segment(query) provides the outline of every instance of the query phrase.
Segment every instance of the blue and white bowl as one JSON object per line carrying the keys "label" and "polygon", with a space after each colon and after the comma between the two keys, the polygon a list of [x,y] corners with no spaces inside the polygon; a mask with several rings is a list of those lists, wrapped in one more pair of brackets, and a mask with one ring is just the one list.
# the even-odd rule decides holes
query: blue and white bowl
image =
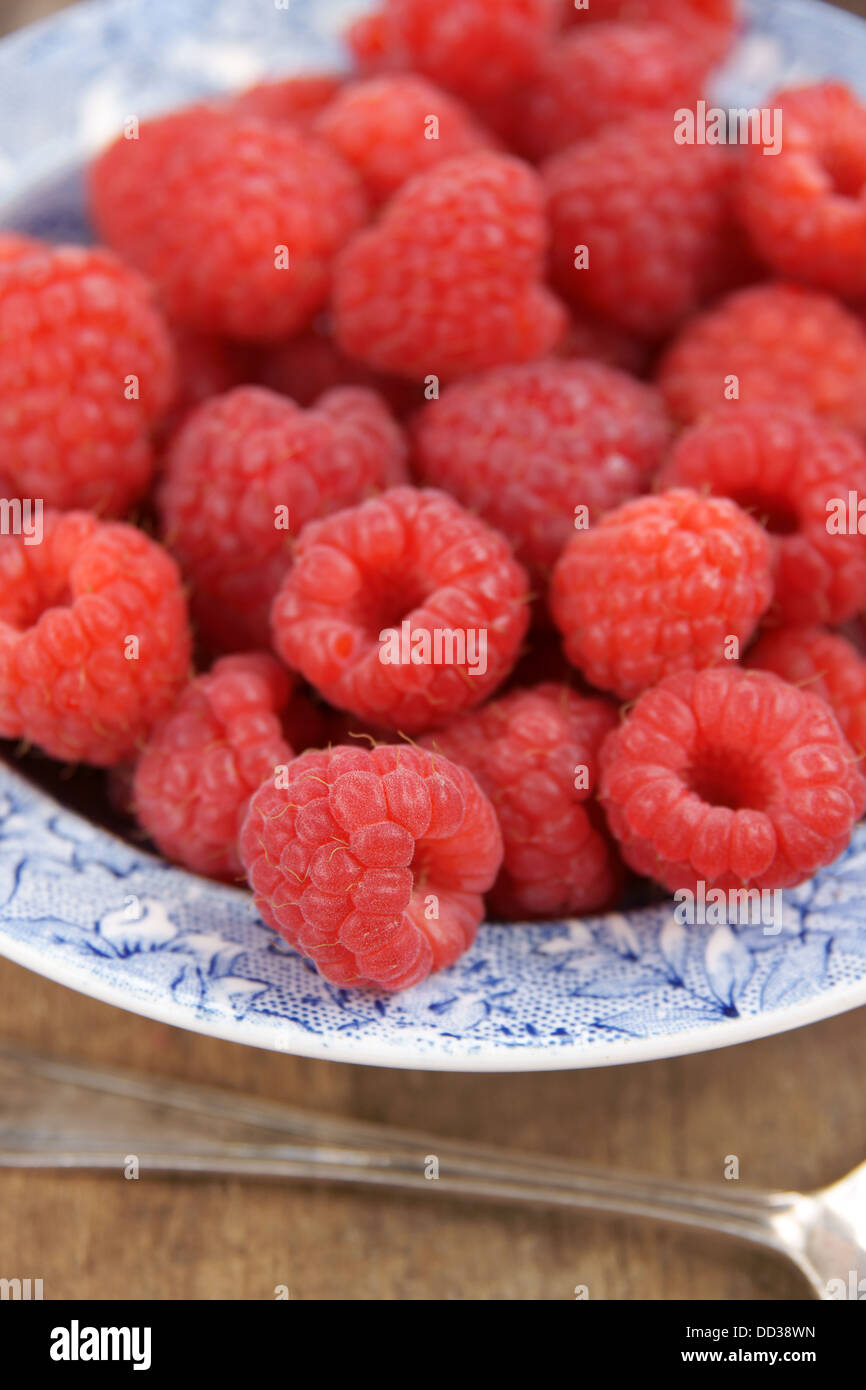
{"label": "blue and white bowl", "polygon": [[[0,763],[0,952],[45,976],[100,999],[171,1024],[279,1051],[362,1063],[447,1070],[521,1070],[611,1065],[703,1050],[781,1032],[866,1003],[866,826],[840,860],[803,887],[785,894],[782,928],[773,936],[756,927],[684,927],[675,921],[671,904],[570,922],[483,927],[473,948],[453,967],[403,995],[381,995],[332,987],[257,919],[248,894],[195,877],[131,846],[82,819]],[[265,76],[342,65],[339,31],[366,6],[362,0],[293,0],[285,10],[270,0],[101,0],[77,6],[0,43],[0,223],[56,240],[86,240],[78,172],[85,158],[113,135],[125,118],[171,108],[206,93],[229,91]],[[866,23],[812,0],[750,0],[750,29],[716,84],[715,101],[724,108],[754,105],[781,83],[835,75],[866,91]]]}

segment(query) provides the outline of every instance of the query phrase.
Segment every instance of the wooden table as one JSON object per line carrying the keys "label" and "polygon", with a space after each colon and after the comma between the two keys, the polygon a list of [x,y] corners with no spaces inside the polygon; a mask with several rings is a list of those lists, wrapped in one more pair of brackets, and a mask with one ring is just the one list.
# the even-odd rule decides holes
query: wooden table
{"label": "wooden table", "polygon": [[[0,1171],[0,1276],[43,1278],[46,1298],[269,1299],[279,1283],[300,1299],[571,1299],[575,1285],[587,1284],[591,1298],[708,1299],[803,1298],[806,1286],[784,1266],[749,1250],[634,1222],[483,1206],[429,1194],[413,1197],[309,1186],[109,1176]],[[402,1072],[290,1058],[197,1036],[121,1012],[0,961],[0,1031],[7,1038],[72,1057],[232,1088],[317,1109],[609,1165],[710,1181],[721,1180],[727,1155],[737,1155],[744,1184],[800,1188],[833,1180],[866,1156],[866,1107],[863,1100],[866,1010],[798,1031],[736,1048],[662,1062],[584,1072],[485,1076]]]}
{"label": "wooden table", "polygon": [[[588,1285],[590,1298],[708,1299],[801,1298],[806,1286],[772,1257],[639,1223],[486,1207],[430,1195],[417,1198],[322,1188],[216,1181],[1,1172],[0,1177],[0,1277],[43,1278],[45,1298],[269,1299],[281,1283],[298,1299],[571,1299],[576,1284]],[[866,1017],[863,1010],[790,1034],[733,1049],[639,1066],[584,1072],[485,1077],[389,1071],[283,1057],[176,1031],[75,994],[0,960],[0,1034],[42,1050],[232,1088],[314,1108],[603,1164],[704,1180],[720,1180],[727,1154],[739,1157],[741,1181],[753,1185],[804,1187],[832,1180],[866,1156],[866,1108],[863,1101]],[[55,0],[5,0],[0,30],[60,7]]]}

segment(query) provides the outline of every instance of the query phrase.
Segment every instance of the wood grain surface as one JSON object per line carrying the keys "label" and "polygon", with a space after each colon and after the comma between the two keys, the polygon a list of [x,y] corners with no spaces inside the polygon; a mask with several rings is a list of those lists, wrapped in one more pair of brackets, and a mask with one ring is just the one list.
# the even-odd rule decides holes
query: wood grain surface
{"label": "wood grain surface", "polygon": [[[570,1300],[576,1285],[587,1285],[591,1299],[800,1299],[807,1293],[799,1277],[773,1258],[739,1247],[639,1223],[491,1207],[428,1194],[418,1198],[311,1186],[73,1175],[0,1171],[0,1277],[43,1278],[45,1298],[271,1299],[276,1285],[288,1285],[292,1298],[351,1300]],[[866,1011],[861,1010],[798,1032],[728,1050],[644,1065],[584,1072],[489,1077],[388,1071],[279,1056],[174,1030],[80,996],[0,960],[0,1035],[41,1050],[236,1089],[318,1109],[617,1167],[721,1182],[727,1155],[738,1155],[742,1183],[799,1189],[829,1181],[866,1157],[866,1108],[863,1097]],[[2,0],[0,31],[61,7],[52,0]]]}
{"label": "wood grain surface", "polygon": [[[267,1299],[281,1283],[298,1299],[414,1299],[519,1300],[572,1299],[575,1285],[587,1285],[591,1299],[799,1299],[807,1295],[800,1278],[771,1256],[642,1223],[484,1206],[431,1194],[413,1197],[301,1185],[101,1176],[0,1171],[0,1276],[43,1278],[46,1298]],[[320,1110],[618,1167],[721,1183],[727,1155],[737,1155],[742,1183],[797,1189],[830,1181],[866,1157],[866,1109],[863,1098],[866,1010],[772,1039],[671,1061],[584,1072],[486,1076],[401,1072],[284,1057],[183,1032],[120,1012],[0,960],[0,1033],[43,1050],[170,1077],[215,1084]]]}

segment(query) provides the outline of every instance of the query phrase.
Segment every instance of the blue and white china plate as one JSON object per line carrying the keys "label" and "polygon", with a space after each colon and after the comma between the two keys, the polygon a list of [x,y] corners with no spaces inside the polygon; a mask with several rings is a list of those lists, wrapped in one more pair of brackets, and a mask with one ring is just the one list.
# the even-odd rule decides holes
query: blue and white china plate
{"label": "blue and white china plate", "polygon": [[[578,921],[483,927],[473,948],[454,967],[406,993],[390,996],[331,987],[257,919],[248,894],[185,873],[91,825],[0,762],[0,953],[41,974],[114,1005],[178,1026],[278,1051],[359,1063],[428,1069],[495,1071],[591,1067],[690,1053],[779,1033],[866,1003],[866,825],[840,860],[785,898],[781,929],[771,936],[760,927],[682,926],[668,904]],[[57,239],[85,238],[76,167],[125,120],[292,70],[331,68],[342,61],[339,36],[343,24],[367,7],[358,0],[199,0],[103,0],[77,6],[0,43],[0,222]],[[751,0],[749,31],[716,84],[714,99],[723,108],[753,105],[780,83],[835,74],[866,91],[866,23],[810,0]]]}

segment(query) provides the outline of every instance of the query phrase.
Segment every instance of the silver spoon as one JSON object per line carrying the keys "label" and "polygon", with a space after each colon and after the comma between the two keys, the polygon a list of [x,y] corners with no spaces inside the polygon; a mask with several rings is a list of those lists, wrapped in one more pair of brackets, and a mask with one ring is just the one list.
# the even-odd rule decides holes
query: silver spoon
{"label": "silver spoon", "polygon": [[814,1294],[822,1300],[866,1296],[866,1162],[831,1186],[809,1193],[761,1191],[610,1172],[564,1160],[427,1137],[371,1123],[330,1117],[219,1090],[65,1062],[0,1043],[0,1167],[91,1169],[122,1173],[198,1174],[342,1182],[648,1218],[746,1240],[784,1256],[804,1274]]}

